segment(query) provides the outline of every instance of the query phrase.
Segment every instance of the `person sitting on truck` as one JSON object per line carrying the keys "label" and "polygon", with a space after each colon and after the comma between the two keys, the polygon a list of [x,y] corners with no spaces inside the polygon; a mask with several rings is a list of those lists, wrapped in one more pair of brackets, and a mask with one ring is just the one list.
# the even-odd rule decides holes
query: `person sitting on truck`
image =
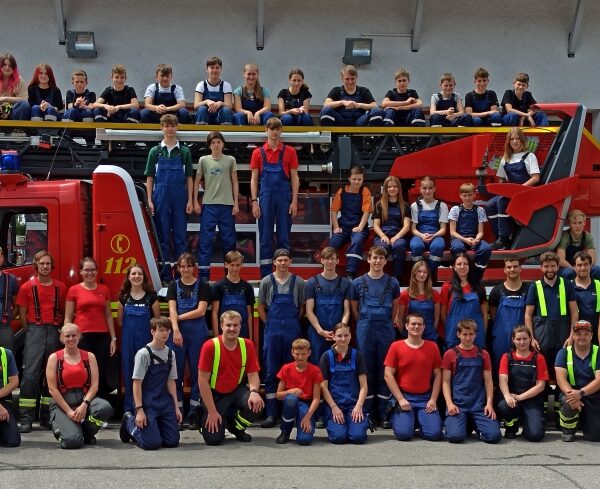
{"label": "person sitting on truck", "polygon": [[383,111],[378,108],[373,96],[368,88],[356,85],[358,74],[357,68],[352,65],[345,65],[341,70],[341,78],[343,85],[332,88],[325,99],[320,115],[320,122],[322,126],[383,126]]}
{"label": "person sitting on truck", "polygon": [[52,68],[47,64],[41,63],[36,66],[31,80],[28,86],[28,98],[31,109],[31,121],[55,121],[59,120],[64,110],[64,104],[61,92],[56,83]]}
{"label": "person sitting on truck", "polygon": [[332,234],[329,241],[329,246],[338,250],[346,243],[351,242],[346,251],[346,274],[352,280],[357,276],[363,257],[363,243],[367,239],[369,231],[368,226],[368,221],[372,208],[372,198],[370,190],[363,184],[365,171],[363,167],[355,165],[350,169],[348,179],[349,183],[340,187],[333,198],[330,209],[332,228]]}
{"label": "person sitting on truck", "polygon": [[[32,265],[35,275],[20,287],[16,302],[19,309],[19,319],[25,334],[25,342],[23,356],[23,371],[20,388],[19,404],[20,418],[20,433],[27,433],[31,431],[38,399],[40,404],[40,426],[51,429],[49,409],[51,400],[44,374],[48,357],[61,346],[58,327],[62,324],[67,288],[64,283],[52,277],[52,271],[54,267],[54,258],[47,250],[41,250],[34,255]],[[44,387],[40,393],[40,383]]]}
{"label": "person sitting on truck", "polygon": [[12,405],[12,394],[19,384],[18,370],[16,364],[12,351],[0,346],[0,364],[2,367],[0,370],[0,446],[7,447],[18,447],[21,442],[21,437]]}
{"label": "person sitting on truck", "polygon": [[99,367],[94,354],[83,349],[79,348],[81,334],[77,325],[67,322],[61,327],[60,340],[64,344],[64,348],[50,355],[46,369],[46,377],[53,402],[50,408],[50,417],[54,436],[59,442],[62,449],[80,449],[84,444],[93,445],[97,443],[95,436],[104,422],[110,419],[114,412],[110,404],[104,399],[96,396],[99,388]]}
{"label": "person sitting on truck", "polygon": [[136,93],[134,88],[125,84],[127,78],[125,65],[121,64],[117,64],[112,67],[112,86],[107,87],[93,105],[94,107],[94,120],[97,122],[122,122],[139,123],[140,119],[139,104]]}
{"label": "person sitting on truck", "polygon": [[[504,154],[496,173],[500,183],[505,181],[526,186],[535,186],[540,180],[540,171],[537,158],[534,153],[526,151],[527,141],[523,132],[519,127],[512,127],[506,136]],[[491,245],[494,250],[503,250],[510,247],[513,224],[513,220],[506,212],[509,202],[508,198],[500,196],[495,196],[488,202],[486,210],[493,230],[496,236],[496,242]]]}
{"label": "person sitting on truck", "polygon": [[271,107],[270,93],[266,88],[262,87],[258,79],[259,75],[258,65],[251,63],[244,65],[243,72],[244,84],[233,91],[235,109],[234,120],[236,125],[266,125],[268,120],[274,116]]}
{"label": "person sitting on truck", "polygon": [[231,125],[233,122],[233,97],[232,88],[230,83],[221,79],[222,69],[222,60],[217,57],[209,57],[206,62],[206,69],[208,78],[198,83],[195,90],[194,107],[196,109],[195,118],[196,124],[216,124]]}
{"label": "person sitting on truck", "polygon": [[111,296],[109,288],[104,284],[97,282],[98,268],[96,261],[90,257],[85,257],[80,262],[80,273],[83,279],[81,283],[72,286],[67,292],[65,310],[65,323],[71,323],[76,322],[81,333],[80,346],[94,354],[98,364],[100,375],[98,391],[100,396],[106,398],[110,390],[107,381],[107,375],[109,356],[113,356],[116,352],[117,340],[111,307]]}
{"label": "person sitting on truck", "polygon": [[[194,182],[194,211],[200,214],[200,228],[198,240],[198,252],[199,276],[206,282],[210,282],[210,267],[216,236],[216,229],[218,225],[220,241],[223,256],[236,248],[236,238],[235,217],[239,212],[238,200],[239,190],[236,161],[233,156],[223,154],[225,139],[222,133],[217,131],[211,131],[207,137],[207,144],[212,154],[200,157]],[[202,180],[204,181],[202,203],[196,196]]]}
{"label": "person sitting on truck", "polygon": [[487,88],[489,80],[489,72],[484,68],[480,67],[475,72],[474,77],[475,89],[465,95],[465,111],[472,116],[473,126],[502,126],[502,117],[496,92]]}
{"label": "person sitting on truck", "polygon": [[30,120],[31,109],[28,100],[28,91],[24,81],[19,75],[17,63],[13,55],[9,53],[4,53],[0,55],[0,69],[1,73],[0,80],[0,119],[25,120]]}
{"label": "person sitting on truck", "polygon": [[384,110],[383,124],[386,126],[405,126],[422,127],[426,125],[425,117],[422,110],[422,102],[416,90],[408,88],[410,81],[410,73],[405,69],[400,69],[395,72],[394,77],[396,87],[386,93],[381,105]]}
{"label": "person sitting on truck", "polygon": [[298,68],[293,68],[289,74],[289,87],[280,91],[278,95],[278,103],[279,113],[281,121],[284,126],[313,126],[312,118],[309,113],[310,106],[310,102],[312,95],[307,85],[304,81],[304,74],[302,70]]}
{"label": "person sitting on truck", "polygon": [[567,217],[568,229],[563,231],[560,241],[556,250],[560,260],[559,265],[559,275],[572,281],[576,276],[575,263],[575,255],[579,252],[585,252],[591,257],[591,267],[590,274],[593,279],[600,279],[600,266],[596,264],[596,256],[594,240],[592,233],[584,231],[587,217],[581,210],[571,210]]}
{"label": "person sitting on truck", "polygon": [[146,90],[144,96],[144,108],[141,112],[141,123],[158,123],[162,115],[168,113],[174,113],[177,117],[180,124],[188,124],[190,121],[190,115],[186,108],[186,103],[183,88],[179,85],[171,84],[172,76],[172,66],[160,63],[157,67],[156,72],[156,82],[149,85]]}
{"label": "person sitting on truck", "polygon": [[461,96],[454,91],[456,84],[454,76],[450,73],[445,73],[441,76],[440,83],[440,92],[432,94],[430,108],[430,123],[431,127],[468,127],[473,125],[473,120],[471,114],[466,114],[464,108]]}
{"label": "person sitting on truck", "polygon": [[94,122],[93,111],[93,105],[96,100],[96,96],[95,92],[88,90],[87,87],[88,81],[87,74],[84,70],[78,69],[73,72],[71,79],[74,90],[68,90],[66,94],[66,110],[62,119],[63,122]]}
{"label": "person sitting on truck", "polygon": [[134,366],[135,353],[151,340],[149,325],[150,319],[160,317],[160,306],[158,297],[149,280],[146,272],[142,265],[135,263],[125,271],[125,278],[118,297],[117,316],[117,322],[121,327],[121,361],[123,380],[125,389],[124,402],[124,411],[133,411],[133,389],[131,380]]}
{"label": "person sitting on truck", "polygon": [[[164,114],[160,120],[161,130],[164,136],[162,142],[151,149],[148,155],[145,171],[148,206],[150,211],[153,215],[163,260],[160,274],[163,285],[171,281],[173,277],[171,267],[171,263],[178,257],[187,250],[187,215],[193,211],[193,167],[191,153],[189,147],[180,144],[177,138],[178,119],[174,114]],[[171,243],[174,248],[171,254]]]}
{"label": "person sitting on truck", "polygon": [[525,125],[543,127],[550,125],[546,114],[542,111],[532,109],[531,106],[537,103],[532,94],[527,89],[529,86],[529,75],[526,73],[518,73],[513,84],[513,89],[506,90],[503,96],[501,104],[504,108],[505,114],[503,117],[503,125],[508,126],[521,126]]}
{"label": "person sitting on truck", "polygon": [[11,325],[12,320],[14,316],[14,310],[16,303],[16,298],[19,288],[18,282],[15,276],[1,269],[4,264],[5,257],[2,247],[0,247],[0,295],[1,299],[0,308],[0,345],[14,351],[14,334]]}

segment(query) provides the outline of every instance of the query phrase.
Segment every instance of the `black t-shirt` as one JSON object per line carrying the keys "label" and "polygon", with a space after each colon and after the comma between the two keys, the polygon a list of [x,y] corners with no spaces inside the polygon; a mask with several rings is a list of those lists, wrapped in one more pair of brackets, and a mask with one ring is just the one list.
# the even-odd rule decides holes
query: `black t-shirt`
{"label": "black t-shirt", "polygon": [[[410,208],[408,204],[404,203],[404,207],[402,209],[400,202],[398,201],[396,202],[389,202],[388,205],[390,207],[396,207],[400,208],[402,215],[402,219],[408,216],[410,219],[411,215]],[[381,203],[377,202],[374,210],[372,216],[373,219],[382,219],[381,214],[382,214]]]}
{"label": "black t-shirt", "polygon": [[308,88],[302,86],[298,94],[294,95],[290,93],[289,89],[282,89],[278,95],[278,99],[283,99],[284,101],[285,109],[288,110],[294,108],[300,108],[303,104],[304,100],[312,98],[312,95]]}
{"label": "black t-shirt", "polygon": [[526,297],[528,290],[530,286],[530,283],[523,282],[521,286],[518,290],[514,291],[510,290],[505,287],[504,283],[496,285],[492,290],[489,295],[488,302],[490,307],[499,307],[500,299],[505,296],[519,296]]}
{"label": "black t-shirt", "polygon": [[412,89],[408,89],[405,93],[399,93],[397,88],[393,88],[395,89],[390,90],[386,93],[384,98],[388,98],[392,101],[400,102],[405,101],[409,98],[413,98],[418,99],[419,97],[417,91]]}
{"label": "black t-shirt", "polygon": [[114,106],[121,105],[130,104],[132,99],[137,98],[137,96],[134,88],[129,86],[125,85],[123,90],[117,91],[112,87],[108,87],[104,90],[100,96],[105,102],[106,104]]}
{"label": "black t-shirt", "polygon": [[64,110],[64,104],[61,92],[59,88],[41,88],[36,85],[28,86],[28,98],[30,105],[39,105],[45,100],[59,111]]}
{"label": "black t-shirt", "polygon": [[[319,366],[321,370],[324,379],[329,381],[330,373],[330,367],[329,356],[328,351],[325,351],[321,357],[319,362]],[[356,375],[367,374],[367,370],[365,361],[363,356],[361,352],[357,350],[356,357]],[[350,347],[346,355],[342,360],[343,363],[350,362],[351,354],[351,350]],[[335,361],[338,362],[338,354],[332,347],[331,349],[333,352]]]}
{"label": "black t-shirt", "polygon": [[[359,98],[358,103],[364,103],[369,104],[375,101],[369,89],[365,87],[360,86],[356,86],[356,90],[352,97],[354,97],[354,95],[358,95]],[[341,87],[335,87],[331,89],[326,97],[334,101],[349,100],[350,98],[347,94],[343,86]]]}
{"label": "black t-shirt", "polygon": [[255,301],[254,291],[252,286],[249,283],[242,279],[237,283],[232,282],[226,277],[212,285],[212,291],[211,289],[212,300],[221,302],[226,288],[227,290],[227,294],[232,295],[244,295],[246,299],[246,304],[252,306]]}
{"label": "black t-shirt", "polygon": [[497,95],[494,91],[490,90],[486,90],[482,95],[474,91],[467,93],[465,97],[465,107],[472,107],[473,103],[473,100],[482,101],[487,100],[488,104],[485,110],[490,110],[493,105],[498,105],[498,100]]}
{"label": "black t-shirt", "polygon": [[519,100],[516,96],[514,90],[510,89],[505,92],[501,103],[503,107],[507,104],[511,104],[512,108],[518,110],[522,112],[527,112],[531,106],[537,103],[530,91],[525,91],[523,94],[522,100]]}
{"label": "black t-shirt", "polygon": [[[211,301],[211,292],[210,285],[203,281],[200,281],[198,288],[198,301],[204,301],[208,303]],[[188,285],[182,283],[181,280],[178,280],[181,290],[181,298],[188,298],[192,297],[194,288],[196,284]],[[169,284],[167,291],[166,297],[167,301],[172,300],[177,300],[177,288],[176,281],[174,281]]]}
{"label": "black t-shirt", "polygon": [[146,307],[151,308],[154,303],[158,301],[158,295],[154,292],[146,293],[143,297],[139,299],[135,299],[128,295],[125,297],[120,297],[119,302],[124,306],[127,304]]}
{"label": "black t-shirt", "polygon": [[92,92],[86,89],[83,94],[78,94],[73,90],[68,90],[66,94],[66,103],[67,107],[75,102],[76,99],[82,96],[87,100],[87,104],[90,105],[96,101],[96,96],[95,92]]}

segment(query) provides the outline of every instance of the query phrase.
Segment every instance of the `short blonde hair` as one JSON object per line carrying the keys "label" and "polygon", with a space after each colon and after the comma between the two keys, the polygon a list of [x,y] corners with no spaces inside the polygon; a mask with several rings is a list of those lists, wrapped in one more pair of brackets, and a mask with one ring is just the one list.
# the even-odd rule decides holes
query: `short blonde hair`
{"label": "short blonde hair", "polygon": [[311,349],[309,341],[305,339],[301,338],[298,338],[293,341],[292,346],[292,350],[309,350]]}

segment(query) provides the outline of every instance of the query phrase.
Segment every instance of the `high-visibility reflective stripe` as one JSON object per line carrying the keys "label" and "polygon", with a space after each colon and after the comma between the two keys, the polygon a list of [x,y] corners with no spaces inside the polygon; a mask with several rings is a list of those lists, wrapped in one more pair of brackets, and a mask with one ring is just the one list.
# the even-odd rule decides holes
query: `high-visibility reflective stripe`
{"label": "high-visibility reflective stripe", "polygon": [[[559,298],[560,316],[567,316],[567,308],[566,293],[564,281],[563,277],[559,277]],[[548,315],[545,298],[543,290],[542,281],[540,280],[535,281],[540,309],[540,316],[545,317]]]}
{"label": "high-visibility reflective stripe", "polygon": [[100,427],[102,426],[104,422],[101,420],[90,415],[88,418],[87,418],[90,423],[95,424],[95,425]]}
{"label": "high-visibility reflective stripe", "polygon": [[505,426],[508,427],[512,427],[519,422],[519,418],[515,418],[511,420],[505,420]]}
{"label": "high-visibility reflective stripe", "polygon": [[[215,389],[216,387],[218,372],[220,361],[220,343],[218,337],[212,339],[214,346],[214,354],[212,371],[211,375],[210,384],[211,389]],[[245,372],[247,355],[245,342],[243,338],[238,338],[238,342],[240,347],[241,355],[241,362],[242,364],[238,380],[238,385],[242,382]]]}
{"label": "high-visibility reflective stripe", "polygon": [[559,423],[561,427],[569,429],[576,429],[577,427],[579,417],[579,413],[577,412],[574,416],[570,417],[565,416],[562,412],[559,412]]}
{"label": "high-visibility reflective stripe", "polygon": [[33,399],[19,398],[19,407],[22,408],[35,408],[36,406],[36,399]]}
{"label": "high-visibility reflective stripe", "polygon": [[600,313],[600,280],[595,279],[594,281],[596,296],[596,307],[595,311],[596,313]]}
{"label": "high-visibility reflective stripe", "polygon": [[52,397],[46,397],[42,396],[40,399],[40,404],[43,405],[47,405],[49,406],[52,402],[53,401]]}
{"label": "high-visibility reflective stripe", "polygon": [[2,369],[3,386],[6,386],[8,382],[8,377],[7,356],[6,351],[4,347],[0,347],[0,362]]}
{"label": "high-visibility reflective stripe", "polygon": [[[573,350],[572,346],[567,346],[567,366],[568,380],[570,385],[574,387],[576,386],[575,379],[573,363]],[[592,356],[590,366],[593,372],[597,370],[597,359],[599,347],[598,345],[592,345]]]}

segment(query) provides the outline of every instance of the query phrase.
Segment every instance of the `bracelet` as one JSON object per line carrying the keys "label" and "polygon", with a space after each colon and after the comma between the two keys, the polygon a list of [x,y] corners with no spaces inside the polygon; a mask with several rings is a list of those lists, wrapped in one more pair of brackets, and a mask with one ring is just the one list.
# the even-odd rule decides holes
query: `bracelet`
{"label": "bracelet", "polygon": [[112,341],[117,341],[117,337],[113,336],[112,339]]}
{"label": "bracelet", "polygon": [[255,199],[251,199],[251,203],[258,202],[258,199],[254,198]]}
{"label": "bracelet", "polygon": [[335,404],[329,407],[332,409],[334,408],[337,407],[337,404]]}
{"label": "bracelet", "polygon": [[84,398],[82,401],[82,403],[85,403],[89,408],[90,404],[90,401]]}
{"label": "bracelet", "polygon": [[139,410],[143,410],[143,405],[138,405],[140,406],[136,406],[135,409],[136,413]]}
{"label": "bracelet", "polygon": [[251,388],[250,393],[259,393],[259,390],[257,389],[252,389]]}

